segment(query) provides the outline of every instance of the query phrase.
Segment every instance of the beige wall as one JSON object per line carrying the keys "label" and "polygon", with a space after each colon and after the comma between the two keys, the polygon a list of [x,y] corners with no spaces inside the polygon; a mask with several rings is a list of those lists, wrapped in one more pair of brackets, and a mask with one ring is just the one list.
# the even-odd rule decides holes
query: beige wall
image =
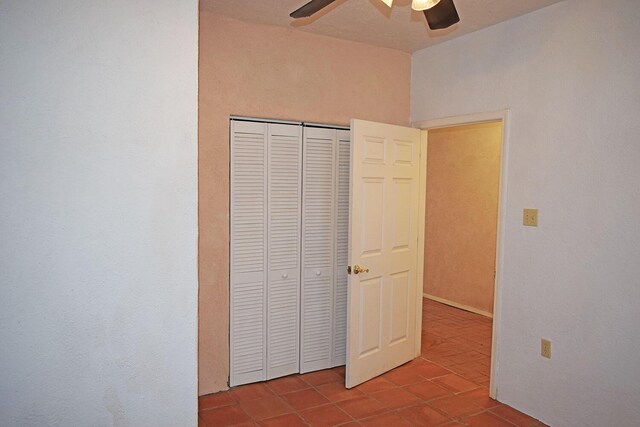
{"label": "beige wall", "polygon": [[486,312],[493,313],[494,278],[499,180],[500,171],[501,123],[488,123],[428,131],[426,228],[424,293]]}
{"label": "beige wall", "polygon": [[228,281],[229,243],[228,202],[229,174],[228,127],[229,115],[236,115],[309,121],[347,125],[352,117],[403,125],[409,124],[410,56],[402,52],[279,28],[245,23],[201,11],[200,19],[199,114],[199,275],[200,282],[199,305],[199,394],[206,394],[227,388],[229,357],[228,338]]}

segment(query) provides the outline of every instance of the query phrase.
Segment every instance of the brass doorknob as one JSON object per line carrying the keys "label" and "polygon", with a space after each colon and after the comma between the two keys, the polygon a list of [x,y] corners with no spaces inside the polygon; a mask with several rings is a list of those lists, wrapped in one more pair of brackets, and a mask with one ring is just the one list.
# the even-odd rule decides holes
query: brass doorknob
{"label": "brass doorknob", "polygon": [[361,267],[359,265],[355,265],[353,269],[354,274],[364,273],[368,273],[370,269]]}

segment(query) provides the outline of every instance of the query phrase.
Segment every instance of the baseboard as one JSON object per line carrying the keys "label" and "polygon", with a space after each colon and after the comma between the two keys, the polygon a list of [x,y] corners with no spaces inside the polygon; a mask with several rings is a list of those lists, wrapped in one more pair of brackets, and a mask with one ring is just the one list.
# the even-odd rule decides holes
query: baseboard
{"label": "baseboard", "polygon": [[473,307],[458,303],[442,298],[425,293],[424,292],[423,297],[440,303],[441,303],[457,308],[477,314],[484,316],[484,317],[493,318],[493,314],[489,312],[477,309]]}

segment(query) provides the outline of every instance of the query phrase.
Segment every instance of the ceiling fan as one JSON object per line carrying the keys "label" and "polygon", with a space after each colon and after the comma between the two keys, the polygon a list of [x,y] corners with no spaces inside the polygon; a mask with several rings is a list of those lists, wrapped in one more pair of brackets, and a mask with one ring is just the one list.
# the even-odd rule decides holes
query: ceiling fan
{"label": "ceiling fan", "polygon": [[[412,0],[412,9],[424,12],[429,28],[433,30],[447,28],[460,21],[456,8],[452,0]],[[296,19],[310,16],[334,2],[336,0],[312,0],[307,3],[290,14],[291,17]],[[380,0],[390,7],[394,0]]]}

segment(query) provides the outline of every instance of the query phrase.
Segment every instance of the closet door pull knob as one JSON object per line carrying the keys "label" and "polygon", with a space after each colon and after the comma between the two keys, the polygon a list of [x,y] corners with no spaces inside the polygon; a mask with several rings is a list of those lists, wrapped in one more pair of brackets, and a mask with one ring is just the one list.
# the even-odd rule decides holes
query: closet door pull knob
{"label": "closet door pull knob", "polygon": [[321,275],[321,271],[319,270],[317,270],[315,274],[317,275],[315,276],[320,276]]}
{"label": "closet door pull knob", "polygon": [[287,273],[283,273],[282,276],[283,279],[287,279],[288,278],[288,274]]}
{"label": "closet door pull knob", "polygon": [[353,269],[354,274],[364,273],[368,273],[370,269],[361,267],[359,265],[355,265]]}

